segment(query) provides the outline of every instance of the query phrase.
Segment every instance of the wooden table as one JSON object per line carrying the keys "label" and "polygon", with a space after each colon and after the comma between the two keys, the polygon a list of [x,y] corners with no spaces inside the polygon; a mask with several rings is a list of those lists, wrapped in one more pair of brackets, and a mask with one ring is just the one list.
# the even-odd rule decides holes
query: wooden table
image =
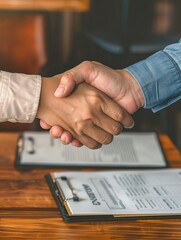
{"label": "wooden table", "polygon": [[[97,222],[75,223],[64,223],[61,217],[44,177],[45,174],[57,169],[35,168],[14,168],[14,162],[18,133],[0,133],[0,239],[7,240],[20,239],[63,240],[70,239],[70,240],[117,239],[122,239],[126,240],[130,239],[143,240],[149,239],[158,240],[158,239],[171,240],[181,239],[181,219],[144,220],[132,220],[113,222]],[[166,135],[161,135],[160,137],[165,153],[169,160],[170,167],[181,167],[181,155],[170,140]]]}

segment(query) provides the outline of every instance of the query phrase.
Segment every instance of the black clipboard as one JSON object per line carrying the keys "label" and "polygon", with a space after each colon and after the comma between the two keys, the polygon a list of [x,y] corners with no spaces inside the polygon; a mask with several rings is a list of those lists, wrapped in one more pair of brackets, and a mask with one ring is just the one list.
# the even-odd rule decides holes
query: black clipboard
{"label": "black clipboard", "polygon": [[[39,162],[37,158],[36,157],[36,135],[39,134],[43,136],[43,135],[47,137],[47,134],[49,137],[49,132],[23,132],[19,137],[17,144],[15,163],[16,166],[21,167],[56,167],[60,168],[64,167],[69,168],[75,167],[74,168],[86,167],[103,168],[157,168],[164,168],[168,167],[168,161],[166,157],[159,139],[158,135],[154,132],[148,133],[150,132],[133,133],[135,134],[142,134],[140,135],[154,134],[156,143],[161,155],[162,155],[163,161],[161,165],[155,165],[151,163],[150,165],[135,165],[127,165],[125,162],[124,165],[119,163],[119,162],[115,164],[111,164],[97,163],[91,162],[84,164],[84,162],[83,162],[76,164],[76,160],[74,159],[76,155],[76,153],[74,152],[70,154],[73,160],[69,161],[71,163],[61,162],[61,155],[60,157],[60,161],[54,161],[56,148],[54,152],[49,153],[48,149],[45,149],[45,156],[49,156],[49,160],[44,162],[44,161]],[[28,161],[24,162],[23,159],[25,140],[26,142],[28,141],[30,145],[30,149],[28,149],[28,154],[29,159],[33,159],[33,161]],[[86,151],[90,151],[85,155],[88,156],[95,152],[93,151],[101,151],[103,150],[100,150],[104,148],[109,151],[109,147],[114,145],[114,141],[110,145],[104,146],[100,149],[98,150],[94,150],[86,149]],[[66,146],[62,145],[61,148],[65,148],[65,151],[69,147],[69,150],[74,151],[75,148],[76,147],[70,146]],[[82,148],[77,149],[75,151],[82,151]],[[132,134],[132,133],[126,133],[127,135]],[[50,144],[52,140],[50,137]],[[153,156],[154,155],[154,151],[152,151]]]}
{"label": "black clipboard", "polygon": [[120,220],[118,219],[117,219],[112,216],[103,216],[99,215],[93,216],[70,216],[67,211],[63,204],[63,201],[60,200],[60,195],[58,190],[55,184],[52,180],[51,176],[48,174],[44,176],[48,184],[52,194],[55,200],[60,212],[61,216],[65,222],[81,222],[98,221],[111,221]]}
{"label": "black clipboard", "polygon": [[[62,217],[65,222],[85,222],[104,221],[120,221],[127,220],[154,219],[174,219],[181,218],[181,213],[180,213],[177,215],[166,214],[164,215],[155,214],[151,215],[139,215],[139,214],[131,216],[129,215],[116,216],[112,215],[90,215],[86,216],[84,215],[74,216],[69,214],[64,205],[64,200],[65,200],[64,196],[62,199],[62,194],[60,190],[52,179],[51,174],[44,175],[47,182],[51,192],[55,200],[57,205],[60,212],[60,217]],[[73,194],[72,196],[72,201],[73,199]],[[77,201],[76,198],[75,201]]]}

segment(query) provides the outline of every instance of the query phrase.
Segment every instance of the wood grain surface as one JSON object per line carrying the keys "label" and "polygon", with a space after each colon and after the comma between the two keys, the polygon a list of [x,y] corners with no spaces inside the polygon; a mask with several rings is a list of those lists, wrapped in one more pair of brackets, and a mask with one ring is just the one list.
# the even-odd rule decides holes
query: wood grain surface
{"label": "wood grain surface", "polygon": [[[148,239],[181,240],[181,219],[169,219],[147,220],[123,220],[115,222],[96,222],[74,223],[65,223],[62,219],[46,182],[43,176],[47,173],[58,170],[63,171],[67,169],[33,168],[18,168],[14,166],[17,138],[18,140],[19,133],[0,133],[0,240],[23,239],[62,240],[71,239],[69,240],[99,239],[103,240],[118,239],[133,239],[146,240]],[[169,165],[172,167],[181,167],[181,154],[166,135],[161,135],[160,139],[164,149],[165,153],[169,160]]]}

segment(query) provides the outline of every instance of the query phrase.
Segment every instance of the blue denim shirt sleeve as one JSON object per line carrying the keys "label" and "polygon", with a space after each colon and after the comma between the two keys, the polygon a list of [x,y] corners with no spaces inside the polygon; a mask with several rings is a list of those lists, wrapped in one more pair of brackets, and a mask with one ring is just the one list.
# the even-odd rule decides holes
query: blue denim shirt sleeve
{"label": "blue denim shirt sleeve", "polygon": [[142,89],[144,95],[145,101],[144,108],[151,108],[153,112],[159,111],[164,108],[181,99],[181,40],[180,42],[168,46],[163,50],[158,52],[144,60],[130,66],[125,69],[125,70],[129,71],[138,82]]}

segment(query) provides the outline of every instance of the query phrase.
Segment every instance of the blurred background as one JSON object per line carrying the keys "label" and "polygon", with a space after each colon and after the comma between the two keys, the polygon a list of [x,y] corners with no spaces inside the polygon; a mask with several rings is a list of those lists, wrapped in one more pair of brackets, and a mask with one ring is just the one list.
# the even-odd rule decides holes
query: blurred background
{"label": "blurred background", "polygon": [[[94,60],[99,61],[113,68],[123,68],[148,56],[163,48],[169,44],[177,42],[181,37],[181,0],[35,0],[0,0],[0,69],[12,72],[20,72],[30,74],[40,74],[43,76],[50,76],[64,71],[76,65],[85,60]],[[181,150],[181,100],[175,104],[159,112],[154,114],[149,110],[140,109],[134,116],[136,124],[133,131],[154,131],[168,134],[176,146]],[[0,123],[0,131],[7,131],[40,130],[38,120],[31,124],[22,124]]]}

